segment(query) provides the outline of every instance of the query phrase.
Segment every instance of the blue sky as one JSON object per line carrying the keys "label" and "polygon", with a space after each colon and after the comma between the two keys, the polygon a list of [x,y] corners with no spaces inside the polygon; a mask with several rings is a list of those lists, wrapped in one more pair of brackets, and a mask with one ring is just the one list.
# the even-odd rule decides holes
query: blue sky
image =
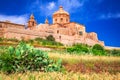
{"label": "blue sky", "polygon": [[101,40],[105,42],[105,45],[110,46],[115,46],[120,47],[120,4],[120,0],[1,0],[0,3],[0,20],[9,20],[12,22],[23,24],[26,24],[27,20],[28,20],[31,13],[33,13],[38,24],[43,23],[44,23],[45,19],[48,18],[49,22],[52,23],[52,13],[57,10],[61,4],[67,12],[68,11],[70,14],[70,21],[72,22],[76,22],[85,25],[87,33],[88,32],[96,32],[98,35],[99,40]]}

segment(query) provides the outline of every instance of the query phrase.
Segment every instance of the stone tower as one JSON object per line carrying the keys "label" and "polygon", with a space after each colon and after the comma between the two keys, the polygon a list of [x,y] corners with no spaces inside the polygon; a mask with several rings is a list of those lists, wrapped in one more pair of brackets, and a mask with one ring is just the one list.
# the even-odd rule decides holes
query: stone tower
{"label": "stone tower", "polygon": [[34,15],[32,13],[28,22],[28,28],[32,30],[33,28],[34,30],[34,28],[37,24],[34,18]]}
{"label": "stone tower", "polygon": [[49,24],[49,22],[47,18],[45,21],[45,24]]}
{"label": "stone tower", "polygon": [[53,15],[53,24],[60,23],[58,24],[63,24],[71,22],[70,21],[70,17],[68,12],[64,11],[63,7],[61,6],[60,6],[58,11],[54,12]]}

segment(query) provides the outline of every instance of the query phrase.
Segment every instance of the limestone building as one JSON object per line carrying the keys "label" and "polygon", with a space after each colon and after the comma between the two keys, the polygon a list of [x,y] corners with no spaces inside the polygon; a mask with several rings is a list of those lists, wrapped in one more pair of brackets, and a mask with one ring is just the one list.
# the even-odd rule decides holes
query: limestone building
{"label": "limestone building", "polygon": [[38,37],[45,38],[50,35],[53,35],[56,41],[59,42],[63,43],[65,45],[70,45],[78,43],[81,43],[90,45],[99,44],[104,46],[104,42],[103,41],[99,41],[96,33],[95,32],[87,33],[85,29],[85,26],[74,22],[70,22],[70,14],[64,10],[62,6],[60,6],[59,10],[53,13],[53,17],[52,15],[53,20],[53,24],[49,24],[49,23],[48,19],[46,19],[44,24],[37,24],[37,23],[34,18],[34,15],[33,14],[31,15],[29,20],[28,22],[27,29],[25,29],[25,25],[13,23],[6,21],[5,22],[1,21],[0,24],[0,37],[11,38],[15,38],[20,39],[24,38],[25,39],[34,39]]}

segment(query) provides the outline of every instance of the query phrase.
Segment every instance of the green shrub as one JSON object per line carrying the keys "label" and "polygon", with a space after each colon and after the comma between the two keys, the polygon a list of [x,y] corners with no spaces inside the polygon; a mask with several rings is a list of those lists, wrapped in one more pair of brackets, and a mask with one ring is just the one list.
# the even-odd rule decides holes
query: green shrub
{"label": "green shrub", "polygon": [[1,43],[3,40],[3,38],[0,38]]}
{"label": "green shrub", "polygon": [[44,39],[37,37],[39,38],[35,38],[35,41],[42,41]]}
{"label": "green shrub", "polygon": [[85,45],[81,44],[76,44],[71,47],[67,48],[67,52],[72,53],[80,54],[81,53],[89,53],[89,47]]}
{"label": "green shrub", "polygon": [[1,71],[9,73],[16,72],[26,72],[27,70],[36,71],[36,70],[39,71],[47,71],[45,72],[52,71],[60,71],[61,67],[61,62],[59,61],[55,63],[53,60],[50,60],[47,53],[40,50],[36,49],[29,45],[24,43],[25,42],[21,42],[18,46],[14,47],[10,46],[11,47],[7,48],[6,52],[4,52],[0,54],[0,70],[3,70]]}
{"label": "green shrub", "polygon": [[116,56],[120,56],[120,50],[113,49],[115,50],[111,50],[111,55]]}
{"label": "green shrub", "polygon": [[50,35],[46,37],[46,40],[51,41],[55,41],[55,38],[51,35]]}
{"label": "green shrub", "polygon": [[51,35],[46,38],[48,39],[37,38],[34,40],[43,45],[52,45],[59,46],[63,46],[63,44],[55,41],[54,37]]}
{"label": "green shrub", "polygon": [[31,39],[26,42],[32,44],[35,43],[33,42],[35,41]]}
{"label": "green shrub", "polygon": [[93,56],[94,55],[105,55],[105,52],[104,48],[100,45],[99,44],[95,44],[92,49]]}

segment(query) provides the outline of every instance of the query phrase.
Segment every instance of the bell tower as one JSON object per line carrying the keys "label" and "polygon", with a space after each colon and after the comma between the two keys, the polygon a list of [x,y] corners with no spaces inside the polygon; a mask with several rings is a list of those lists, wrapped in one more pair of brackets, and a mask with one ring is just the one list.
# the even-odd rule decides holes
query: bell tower
{"label": "bell tower", "polygon": [[47,18],[45,21],[45,24],[49,24],[49,22]]}
{"label": "bell tower", "polygon": [[34,15],[32,13],[28,22],[28,27],[30,30],[34,29],[37,24],[34,18]]}

